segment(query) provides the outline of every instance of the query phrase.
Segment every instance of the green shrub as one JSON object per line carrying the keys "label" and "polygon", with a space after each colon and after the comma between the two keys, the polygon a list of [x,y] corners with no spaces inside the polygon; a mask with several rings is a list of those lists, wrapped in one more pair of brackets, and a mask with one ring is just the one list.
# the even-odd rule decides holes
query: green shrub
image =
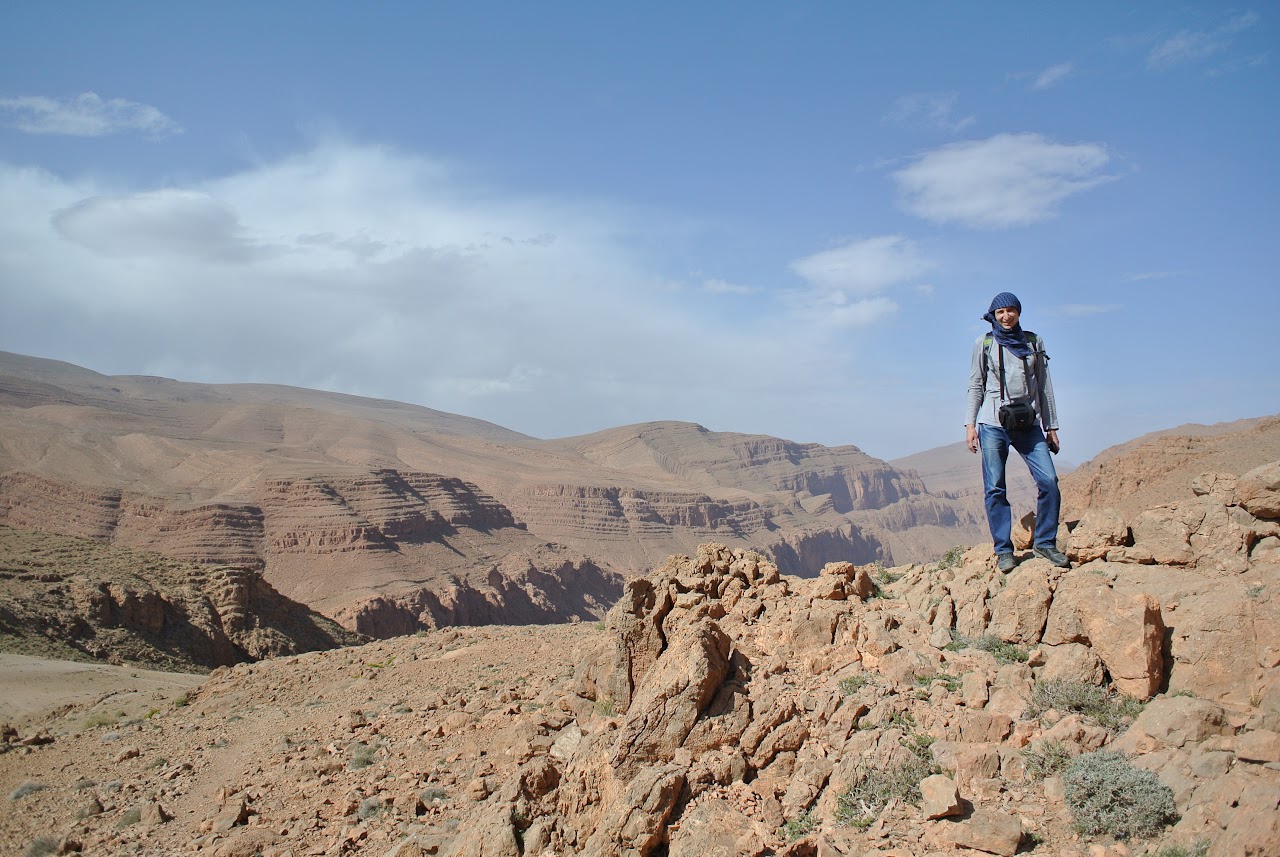
{"label": "green shrub", "polygon": [[881,766],[863,759],[856,766],[850,788],[837,798],[836,821],[858,829],[868,828],[893,799],[901,799],[917,805],[923,800],[919,785],[924,778],[940,772],[927,743],[917,739],[924,736],[913,736],[913,740],[903,744],[908,751],[890,765]]}
{"label": "green shrub", "polygon": [[1162,848],[1157,852],[1156,857],[1207,857],[1208,851],[1210,846],[1210,842],[1206,840],[1199,840],[1189,849],[1186,847],[1178,845],[1168,846]]}
{"label": "green shrub", "polygon": [[1133,698],[1087,683],[1062,680],[1036,681],[1033,686],[1027,712],[1033,718],[1051,709],[1066,713],[1077,713],[1089,717],[1105,728],[1114,730],[1122,724],[1124,720],[1134,718],[1142,711],[1143,703]]}
{"label": "green shrub", "polygon": [[1121,752],[1099,751],[1078,756],[1065,772],[1066,802],[1077,830],[1084,835],[1107,835],[1119,839],[1152,837],[1166,825],[1177,820],[1172,790],[1161,783],[1154,773],[1134,767]]}
{"label": "green shrub", "polygon": [[967,549],[963,546],[957,545],[949,549],[939,560],[937,566],[937,570],[941,571],[959,566]]}
{"label": "green shrub", "polygon": [[594,710],[597,715],[608,717],[612,717],[616,711],[615,701],[612,696],[604,696],[597,699],[594,706]]}
{"label": "green shrub", "polygon": [[125,715],[123,711],[118,711],[114,713],[108,712],[98,712],[91,715],[85,720],[85,728],[95,728],[103,726],[112,726],[119,722]]}
{"label": "green shrub", "polygon": [[839,683],[840,690],[846,695],[853,695],[868,684],[872,683],[870,677],[863,674],[843,678]]}
{"label": "green shrub", "polygon": [[59,853],[60,842],[58,838],[50,836],[40,836],[28,844],[23,852],[23,857],[48,857],[48,855],[55,855]]}
{"label": "green shrub", "polygon": [[1034,781],[1039,781],[1062,772],[1069,766],[1072,758],[1063,744],[1057,741],[1044,741],[1029,745],[1021,751],[1027,776]]}
{"label": "green shrub", "polygon": [[936,673],[931,675],[920,676],[915,679],[915,683],[918,688],[929,689],[936,682],[940,682],[948,692],[956,692],[961,686],[961,679],[946,673]]}
{"label": "green shrub", "polygon": [[119,830],[140,822],[142,817],[141,808],[135,807],[126,811],[121,817],[116,826]]}
{"label": "green shrub", "polygon": [[993,635],[985,635],[975,638],[969,638],[962,635],[953,635],[952,641],[943,648],[949,651],[959,651],[965,649],[972,648],[991,653],[1000,664],[1024,663],[1028,660],[1029,654],[1026,650],[1012,643],[1008,643]]}
{"label": "green shrub", "polygon": [[778,832],[779,838],[786,842],[793,842],[809,834],[819,827],[820,821],[812,812],[806,812],[802,817],[784,823]]}

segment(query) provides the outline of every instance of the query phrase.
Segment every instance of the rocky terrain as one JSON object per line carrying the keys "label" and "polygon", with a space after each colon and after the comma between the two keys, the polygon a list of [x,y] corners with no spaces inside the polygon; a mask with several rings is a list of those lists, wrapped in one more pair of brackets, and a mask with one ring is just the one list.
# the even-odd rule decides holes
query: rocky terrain
{"label": "rocky terrain", "polygon": [[537,440],[491,424],[400,403],[267,385],[208,385],[145,377],[110,377],[57,361],[0,353],[0,524],[88,538],[123,547],[158,551],[184,561],[254,570],[285,596],[333,617],[353,631],[382,636],[458,623],[593,620],[619,595],[621,576],[644,573],[672,553],[688,552],[707,540],[761,550],[786,573],[813,575],[830,560],[916,562],[983,537],[980,497],[928,490],[918,474],[873,458],[854,446],[827,447],[756,435],[716,432],[688,423],[652,423],[559,440]]}
{"label": "rocky terrain", "polygon": [[206,672],[214,667],[366,642],[367,638],[349,631],[327,617],[280,595],[255,572],[241,568],[183,563],[158,554],[123,549],[84,539],[0,526],[0,651],[67,659],[139,664],[162,670]]}
{"label": "rocky terrain", "polygon": [[1193,479],[1201,473],[1213,471],[1243,472],[1280,458],[1280,415],[1207,426],[1187,425],[1147,435],[1106,450],[1061,480],[1065,516],[1076,517],[1089,508],[1108,507],[1134,513],[1158,504],[1189,499],[1192,495]]}
{"label": "rocky terrain", "polygon": [[112,696],[2,726],[0,840],[7,854],[448,855],[1015,855],[1082,857],[1270,855],[1280,852],[1280,466],[1279,459],[1244,473],[1202,472],[1181,500],[1130,513],[1102,507],[1086,510],[1064,541],[1075,567],[1060,570],[1028,554],[1011,574],[1000,575],[986,546],[906,565],[831,563],[812,579],[785,575],[763,554],[710,542],[629,580],[602,623],[440,629],[368,644],[217,669],[196,691],[151,690],[151,708],[114,706]]}

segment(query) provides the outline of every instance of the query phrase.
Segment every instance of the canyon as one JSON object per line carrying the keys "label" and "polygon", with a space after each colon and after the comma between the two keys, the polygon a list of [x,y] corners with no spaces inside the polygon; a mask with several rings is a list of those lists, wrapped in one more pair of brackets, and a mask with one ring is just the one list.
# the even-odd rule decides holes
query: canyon
{"label": "canyon", "polygon": [[[0,525],[48,530],[206,565],[249,569],[285,596],[332,617],[353,631],[383,637],[441,625],[596,619],[618,595],[622,580],[709,539],[763,551],[787,573],[813,575],[829,561],[882,562],[924,561],[954,546],[980,540],[985,529],[980,487],[956,485],[954,454],[932,470],[895,466],[851,446],[829,447],[765,436],[711,431],[691,423],[658,422],[554,440],[538,440],[486,422],[401,403],[276,386],[196,384],[154,377],[104,376],[68,363],[0,353]],[[1011,491],[1026,504],[1029,479],[1017,473]]]}

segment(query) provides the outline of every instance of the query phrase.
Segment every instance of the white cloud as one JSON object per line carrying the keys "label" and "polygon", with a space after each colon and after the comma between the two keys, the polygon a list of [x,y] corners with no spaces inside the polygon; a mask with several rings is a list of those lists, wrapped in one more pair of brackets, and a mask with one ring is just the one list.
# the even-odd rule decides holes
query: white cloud
{"label": "white cloud", "polygon": [[1032,84],[1033,89],[1040,90],[1052,87],[1072,74],[1073,70],[1073,63],[1065,62],[1053,66],[1037,74]]}
{"label": "white cloud", "polygon": [[39,134],[96,137],[128,132],[138,132],[157,138],[183,132],[180,125],[153,106],[117,98],[104,100],[94,92],[86,92],[72,98],[60,100],[41,96],[22,96],[0,99],[0,123],[31,134]]}
{"label": "white cloud", "polygon": [[797,260],[790,265],[795,272],[811,283],[827,289],[846,291],[861,295],[874,294],[919,276],[929,270],[930,266],[915,243],[901,236],[876,236],[856,241]]}
{"label": "white cloud", "polygon": [[1150,271],[1129,274],[1122,277],[1122,281],[1132,283],[1166,279],[1184,275],[1187,271]]}
{"label": "white cloud", "polygon": [[976,228],[998,228],[1025,225],[1053,218],[1062,200],[1113,179],[1102,172],[1111,158],[1103,145],[1092,143],[1063,144],[1050,141],[1037,134],[1002,134],[983,140],[953,143],[924,154],[892,175],[898,184],[904,209],[922,218],[939,223],[953,223]]}
{"label": "white cloud", "polygon": [[1226,51],[1232,46],[1234,36],[1252,27],[1260,19],[1256,12],[1248,12],[1233,16],[1221,25],[1210,30],[1182,30],[1154,46],[1148,53],[1147,64],[1151,69],[1166,70],[1185,64],[1202,61]]}
{"label": "white cloud", "polygon": [[953,93],[916,93],[897,98],[884,120],[896,124],[918,124],[956,134],[976,121],[973,116],[957,117],[953,115],[959,94]]}
{"label": "white cloud", "polygon": [[932,265],[915,243],[901,236],[891,235],[858,240],[796,260],[791,265],[792,270],[807,282],[808,286],[787,296],[793,312],[805,321],[831,328],[845,328],[869,325],[896,311],[897,305],[885,292],[901,287],[922,288],[915,279],[932,269]]}
{"label": "white cloud", "polygon": [[[609,205],[502,193],[463,179],[443,163],[381,147],[334,143],[212,180],[164,189],[113,186],[0,164],[0,339],[8,350],[68,360],[105,372],[160,374],[195,381],[259,381],[322,388],[420,403],[550,437],[650,419],[693,419],[709,423],[716,414],[740,413],[745,399],[771,414],[804,413],[795,398],[832,383],[841,361],[814,330],[777,329],[777,306],[723,280],[709,280],[704,290],[676,289],[622,237],[660,228]],[[716,290],[738,294],[732,322],[708,317],[704,295]],[[870,307],[847,306],[840,312],[865,315]]]}

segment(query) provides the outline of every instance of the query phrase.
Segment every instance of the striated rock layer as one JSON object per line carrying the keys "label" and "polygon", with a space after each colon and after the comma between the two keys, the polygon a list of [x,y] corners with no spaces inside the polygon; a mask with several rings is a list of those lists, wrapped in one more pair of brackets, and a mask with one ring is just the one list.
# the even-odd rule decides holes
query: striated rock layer
{"label": "striated rock layer", "polygon": [[[666,556],[708,540],[764,550],[785,572],[812,576],[827,561],[884,562],[925,559],[981,536],[981,522],[968,501],[929,494],[917,476],[874,459],[853,446],[825,447],[764,436],[714,432],[687,423],[654,423],[554,441],[537,440],[490,424],[399,403],[280,387],[190,384],[159,378],[107,377],[63,363],[0,353],[0,522],[162,552],[185,561],[253,569],[290,597],[369,629],[424,628],[451,621],[544,621],[599,617],[619,584],[608,575],[642,573]],[[520,596],[529,580],[524,557],[552,582],[567,568],[592,577],[588,598]],[[493,573],[515,568],[515,579],[494,584]]]}

